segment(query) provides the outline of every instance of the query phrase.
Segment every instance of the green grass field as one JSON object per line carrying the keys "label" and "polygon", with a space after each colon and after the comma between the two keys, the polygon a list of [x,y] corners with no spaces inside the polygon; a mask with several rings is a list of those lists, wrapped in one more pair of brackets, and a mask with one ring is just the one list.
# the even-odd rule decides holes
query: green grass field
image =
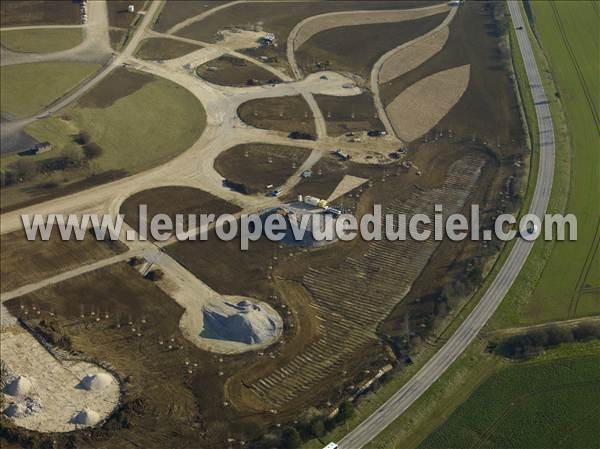
{"label": "green grass field", "polygon": [[49,175],[41,175],[23,183],[15,184],[1,190],[3,209],[67,194],[145,170],[165,162],[189,148],[202,135],[206,122],[206,115],[202,104],[187,90],[167,80],[122,69],[114,72],[74,104],[57,115],[34,122],[25,130],[38,141],[50,141],[54,147],[52,151],[34,156],[7,155],[0,159],[0,168],[10,171],[12,164],[19,160],[41,161],[55,158],[67,151],[82,151],[74,140],[80,131],[87,131],[93,141],[103,149],[101,155],[80,168],[56,171]]}
{"label": "green grass field", "polygon": [[484,382],[451,416],[448,420],[426,439],[419,448],[536,448],[592,448],[598,443],[593,429],[597,427],[600,410],[600,355],[596,352],[588,356],[522,363],[517,363],[503,368]]}
{"label": "green grass field", "polygon": [[132,173],[140,171],[159,164],[190,147],[201,134],[204,128],[206,120],[205,112],[200,102],[187,91],[171,82],[163,79],[155,79],[131,94],[114,101],[109,107],[82,107],[77,104],[64,112],[73,119],[68,122],[56,116],[36,122],[26,129],[36,140],[47,140],[59,147],[66,145],[77,130],[86,130],[94,141],[102,147],[103,153],[95,162],[100,170],[120,169]]}
{"label": "green grass field", "polygon": [[[556,179],[551,204],[560,190],[569,189],[568,201],[564,212],[576,214],[578,225],[578,240],[574,242],[558,242],[544,252],[534,251],[520,277],[507,297],[495,324],[498,328],[504,325],[529,324],[600,313],[600,292],[582,291],[590,286],[598,288],[597,264],[595,270],[592,261],[598,249],[600,216],[597,201],[600,191],[599,177],[600,155],[597,150],[600,144],[597,118],[599,83],[598,71],[600,62],[597,40],[586,38],[598,31],[597,17],[591,2],[532,2],[535,19],[535,28],[549,62],[566,116],[571,154],[570,184],[559,184],[564,174],[559,172],[566,145],[558,134]],[[560,133],[563,122],[553,106],[553,117],[556,130]],[[544,268],[540,275],[532,276],[530,272],[534,264]]]}
{"label": "green grass field", "polygon": [[598,33],[598,16],[592,2],[532,2],[535,18],[535,26],[551,64],[554,77],[559,89],[567,117],[573,151],[572,169],[569,201],[566,212],[576,214],[578,221],[578,242],[560,242],[556,244],[532,298],[529,312],[536,315],[541,311],[542,318],[547,320],[600,312],[600,294],[581,298],[581,290],[598,246],[600,214],[597,201],[600,194],[599,170],[600,164],[600,154],[597,150],[600,145],[598,114],[600,56],[597,39],[587,37]]}
{"label": "green grass field", "polygon": [[82,42],[83,38],[83,28],[48,28],[46,29],[10,30],[0,32],[0,39],[2,46],[16,52],[45,53],[54,52],[68,49],[76,46]]}
{"label": "green grass field", "polygon": [[0,111],[3,117],[12,118],[21,118],[31,116],[40,111],[76,86],[100,68],[97,64],[82,63],[50,62],[23,64],[3,67],[0,85]]}

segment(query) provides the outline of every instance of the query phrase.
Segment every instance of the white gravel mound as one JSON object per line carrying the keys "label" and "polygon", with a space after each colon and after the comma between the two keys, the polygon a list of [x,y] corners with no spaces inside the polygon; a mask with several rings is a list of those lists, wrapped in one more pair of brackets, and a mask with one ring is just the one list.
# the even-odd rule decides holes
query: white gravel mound
{"label": "white gravel mound", "polygon": [[3,412],[6,416],[11,417],[21,417],[25,415],[25,413],[26,409],[24,404],[22,403],[11,403]]}
{"label": "white gravel mound", "polygon": [[70,421],[73,424],[89,426],[93,426],[100,421],[100,415],[96,412],[90,409],[85,409],[80,411],[73,416]]}
{"label": "white gravel mound", "polygon": [[97,391],[102,390],[109,386],[113,383],[113,377],[106,373],[98,373],[96,374],[88,374],[82,379],[78,385],[78,387],[89,391]]}
{"label": "white gravel mound", "polygon": [[203,312],[204,318],[204,328],[201,335],[203,337],[244,343],[247,344],[260,344],[271,341],[279,335],[279,328],[277,322],[262,308],[258,305],[246,300],[242,300],[236,304],[225,302],[225,306],[217,310],[213,309],[209,306],[204,308]]}
{"label": "white gravel mound", "polygon": [[4,393],[13,396],[22,396],[26,395],[30,393],[32,389],[32,382],[27,377],[19,376],[13,380],[6,385],[3,390]]}

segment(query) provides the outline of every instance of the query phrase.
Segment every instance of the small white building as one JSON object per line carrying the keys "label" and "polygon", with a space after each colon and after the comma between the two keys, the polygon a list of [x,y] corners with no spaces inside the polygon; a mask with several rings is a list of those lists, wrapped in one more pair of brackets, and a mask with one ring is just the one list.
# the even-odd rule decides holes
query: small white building
{"label": "small white building", "polygon": [[131,5],[128,5],[128,12],[130,13],[134,13],[135,11],[135,6],[133,4],[129,4]]}

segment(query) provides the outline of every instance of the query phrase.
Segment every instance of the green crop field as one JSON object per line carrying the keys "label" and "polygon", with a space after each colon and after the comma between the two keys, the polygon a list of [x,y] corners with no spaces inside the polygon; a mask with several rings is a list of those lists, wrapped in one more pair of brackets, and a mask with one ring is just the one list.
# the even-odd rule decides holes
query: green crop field
{"label": "green crop field", "polygon": [[501,369],[482,384],[467,401],[458,408],[447,421],[428,437],[419,448],[504,448],[508,447],[523,448],[594,448],[598,440],[593,429],[597,427],[600,410],[600,356],[597,352],[586,356],[538,362],[517,363]]}
{"label": "green crop field", "polygon": [[33,115],[59,98],[96,71],[100,66],[96,64],[82,63],[50,62],[23,64],[3,67],[0,85],[1,92],[0,99],[0,110],[3,117],[23,118]]}
{"label": "green crop field", "polygon": [[1,45],[13,51],[20,52],[46,53],[64,50],[74,47],[81,43],[83,39],[83,28],[45,28],[41,29],[14,30],[2,31],[0,34]]}
{"label": "green crop field", "polygon": [[[576,214],[578,224],[578,240],[574,242],[558,242],[554,247],[542,275],[524,312],[523,322],[544,321],[600,313],[600,293],[582,295],[584,289],[589,288],[586,279],[593,266],[592,261],[598,248],[600,213],[597,201],[600,194],[599,170],[600,164],[600,144],[598,115],[600,59],[598,40],[589,37],[598,34],[598,16],[592,1],[576,1],[572,2],[532,2],[535,28],[547,57],[565,109],[572,150],[572,165],[569,197],[566,212]],[[597,277],[595,283],[592,287],[598,287]]]}

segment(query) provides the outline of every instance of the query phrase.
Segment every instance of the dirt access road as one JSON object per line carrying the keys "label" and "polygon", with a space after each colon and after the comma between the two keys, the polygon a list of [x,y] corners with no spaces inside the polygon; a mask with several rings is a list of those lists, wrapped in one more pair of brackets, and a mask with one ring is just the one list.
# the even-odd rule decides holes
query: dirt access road
{"label": "dirt access road", "polygon": [[[444,345],[407,383],[384,404],[339,442],[339,449],[361,449],[410,407],[451,365],[469,345],[483,328],[502,301],[523,267],[533,246],[533,242],[518,239],[498,274],[476,307]],[[533,99],[539,129],[540,149],[539,169],[534,193],[529,212],[541,217],[545,214],[550,196],[553,181],[555,148],[554,130],[548,102],[518,2],[512,0],[508,2],[513,25],[517,35],[518,45],[524,61],[528,80]]]}
{"label": "dirt access road", "polygon": [[[89,19],[86,24],[70,26],[72,28],[84,28],[84,39],[80,44],[70,49],[56,52],[44,53],[23,53],[15,52],[2,48],[0,66],[6,66],[18,64],[54,61],[104,63],[112,54],[112,49],[110,45],[108,13],[106,1],[93,1],[88,3],[89,7]],[[25,26],[19,27],[2,28],[1,31],[55,28],[69,28],[69,26]]]}

